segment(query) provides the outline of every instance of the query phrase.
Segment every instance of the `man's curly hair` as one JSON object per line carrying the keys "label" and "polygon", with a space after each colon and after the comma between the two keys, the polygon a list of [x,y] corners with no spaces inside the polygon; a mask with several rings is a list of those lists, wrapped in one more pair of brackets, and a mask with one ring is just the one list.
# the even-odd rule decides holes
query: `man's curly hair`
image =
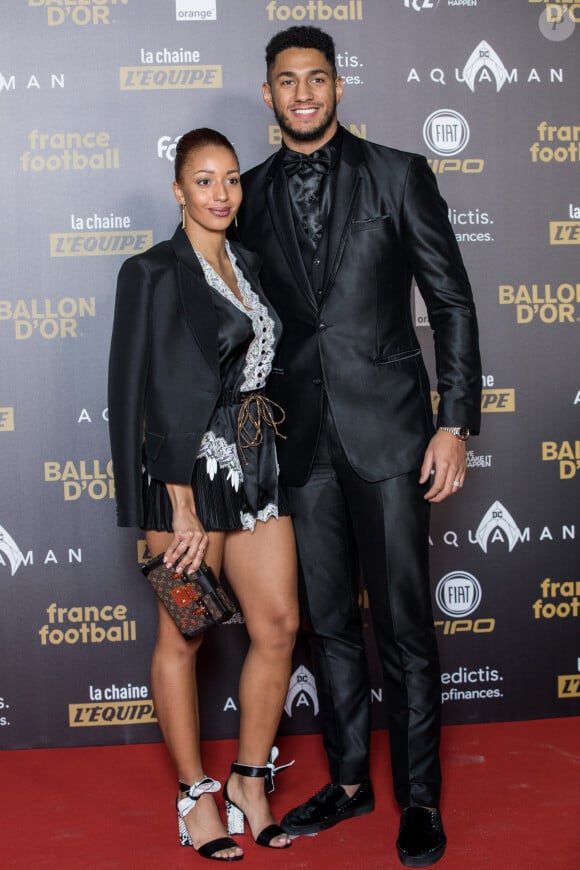
{"label": "man's curly hair", "polygon": [[267,74],[269,79],[271,69],[279,53],[290,48],[296,48],[315,49],[323,53],[326,59],[331,66],[335,77],[337,77],[334,40],[331,36],[318,28],[310,26],[293,26],[274,35],[266,47],[266,56]]}

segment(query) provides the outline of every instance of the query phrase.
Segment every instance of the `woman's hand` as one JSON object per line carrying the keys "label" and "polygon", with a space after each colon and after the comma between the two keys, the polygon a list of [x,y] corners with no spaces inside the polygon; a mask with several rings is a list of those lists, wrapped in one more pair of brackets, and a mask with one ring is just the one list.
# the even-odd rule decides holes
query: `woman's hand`
{"label": "woman's hand", "polygon": [[191,487],[167,484],[167,489],[173,508],[173,538],[165,553],[164,563],[169,567],[175,566],[177,571],[190,574],[198,569],[207,548],[209,539],[207,534],[196,513]]}

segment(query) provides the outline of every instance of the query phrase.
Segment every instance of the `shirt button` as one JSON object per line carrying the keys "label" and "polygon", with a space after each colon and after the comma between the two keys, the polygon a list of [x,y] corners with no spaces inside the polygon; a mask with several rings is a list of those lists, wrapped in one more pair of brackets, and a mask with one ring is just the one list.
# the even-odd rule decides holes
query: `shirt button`
{"label": "shirt button", "polygon": [[318,331],[321,332],[325,331],[327,327],[328,326],[324,323],[322,322],[318,324]]}
{"label": "shirt button", "polygon": [[322,383],[322,379],[319,377],[317,377],[313,379],[313,384],[315,385],[319,385]]}

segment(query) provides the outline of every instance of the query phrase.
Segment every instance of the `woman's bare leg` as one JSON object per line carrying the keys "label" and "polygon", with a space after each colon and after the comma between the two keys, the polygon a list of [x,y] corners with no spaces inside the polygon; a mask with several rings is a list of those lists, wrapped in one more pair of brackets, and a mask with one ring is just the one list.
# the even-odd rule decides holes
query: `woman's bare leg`
{"label": "woman's bare leg", "polygon": [[[197,652],[201,644],[201,637],[188,641],[184,639],[164,606],[158,602],[158,627],[157,638],[151,661],[151,684],[156,714],[164,740],[175,767],[179,781],[190,785],[202,779],[205,775],[200,754],[200,735],[196,667]],[[195,806],[184,819],[196,850],[212,840],[225,836],[225,830],[212,795],[207,793],[199,798]],[[223,533],[212,533],[206,559],[218,573],[220,568],[223,548]],[[152,556],[164,551],[174,536],[168,533],[147,532],[146,536],[148,549]],[[242,854],[242,850],[238,847],[217,852],[216,857],[224,859]]]}
{"label": "woman's bare leg", "polygon": [[[288,690],[293,647],[298,626],[297,565],[293,528],[289,516],[257,523],[254,531],[227,532],[224,548],[224,570],[241,605],[250,639],[250,645],[242,670],[239,689],[241,717],[238,763],[256,766],[266,765],[274,741]],[[254,838],[273,820],[264,790],[264,780],[232,774],[228,784],[229,797],[246,813]],[[289,838],[285,835],[273,839],[271,846],[286,846]]]}

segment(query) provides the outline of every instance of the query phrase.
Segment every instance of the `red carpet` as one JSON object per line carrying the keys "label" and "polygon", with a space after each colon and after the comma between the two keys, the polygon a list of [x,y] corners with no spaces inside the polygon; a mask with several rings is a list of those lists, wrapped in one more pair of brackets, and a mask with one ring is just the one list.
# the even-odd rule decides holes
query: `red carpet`
{"label": "red carpet", "polygon": [[[194,867],[216,867],[178,844],[174,804],[176,785],[162,744],[71,749],[6,751],[0,756],[1,786],[0,806],[2,866],[34,870],[84,868],[99,870],[177,870]],[[445,780],[442,810],[448,837],[447,853],[436,866],[442,870],[545,870],[577,870],[580,866],[580,718],[567,718],[527,722],[445,727],[442,748]],[[373,733],[373,781],[377,799],[376,812],[346,822],[318,836],[295,839],[291,848],[279,853],[256,846],[247,835],[239,839],[245,850],[244,863],[235,865],[260,870],[400,868],[394,847],[399,814],[392,797],[385,732]],[[296,757],[296,765],[280,775],[272,803],[277,818],[327,782],[325,761],[317,735],[280,739],[281,761]],[[236,748],[233,740],[204,743],[205,771],[223,781]]]}

